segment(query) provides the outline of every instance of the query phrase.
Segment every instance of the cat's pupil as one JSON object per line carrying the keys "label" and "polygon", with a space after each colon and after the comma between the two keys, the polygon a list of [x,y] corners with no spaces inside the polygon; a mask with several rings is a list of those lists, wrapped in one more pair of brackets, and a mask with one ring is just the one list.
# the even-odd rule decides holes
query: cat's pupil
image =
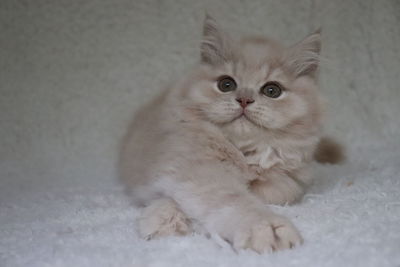
{"label": "cat's pupil", "polygon": [[275,87],[269,87],[268,86],[267,91],[268,96],[273,97],[276,95],[277,91]]}
{"label": "cat's pupil", "polygon": [[218,86],[219,90],[223,92],[227,92],[232,91],[236,89],[236,84],[232,77],[225,77],[221,79],[220,79],[218,83]]}
{"label": "cat's pupil", "polygon": [[277,98],[281,95],[282,91],[278,84],[265,84],[261,89],[261,93],[262,93],[267,96],[271,98]]}

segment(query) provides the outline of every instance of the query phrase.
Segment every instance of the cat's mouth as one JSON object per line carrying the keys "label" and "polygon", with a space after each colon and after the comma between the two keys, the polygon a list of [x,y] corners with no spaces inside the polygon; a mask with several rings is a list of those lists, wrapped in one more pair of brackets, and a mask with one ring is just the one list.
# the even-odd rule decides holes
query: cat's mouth
{"label": "cat's mouth", "polygon": [[246,109],[242,109],[230,122],[231,123],[238,122],[247,123],[245,122],[250,123],[259,127],[263,127],[258,120],[257,117],[252,114],[252,111]]}
{"label": "cat's mouth", "polygon": [[231,122],[238,120],[244,120],[249,121],[253,123],[254,123],[246,112],[246,110],[245,109],[241,109],[243,110],[235,117],[234,118]]}

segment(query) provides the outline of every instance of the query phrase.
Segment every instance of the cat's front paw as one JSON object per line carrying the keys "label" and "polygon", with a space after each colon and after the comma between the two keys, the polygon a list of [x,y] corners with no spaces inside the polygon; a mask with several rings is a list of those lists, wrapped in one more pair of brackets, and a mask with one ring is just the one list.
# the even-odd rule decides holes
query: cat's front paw
{"label": "cat's front paw", "polygon": [[179,209],[177,205],[173,200],[165,198],[166,199],[161,199],[155,200],[150,204],[147,207],[143,208],[141,214],[138,219],[138,228],[140,236],[145,239],[148,240],[161,237],[173,235],[185,235],[193,231],[189,220],[185,214]]}
{"label": "cat's front paw", "polygon": [[292,248],[301,244],[302,244],[303,240],[298,231],[288,219],[277,215],[269,215],[262,220],[256,221],[248,225],[243,226],[234,234],[233,245],[236,250],[243,249],[251,249],[259,253],[269,252]]}

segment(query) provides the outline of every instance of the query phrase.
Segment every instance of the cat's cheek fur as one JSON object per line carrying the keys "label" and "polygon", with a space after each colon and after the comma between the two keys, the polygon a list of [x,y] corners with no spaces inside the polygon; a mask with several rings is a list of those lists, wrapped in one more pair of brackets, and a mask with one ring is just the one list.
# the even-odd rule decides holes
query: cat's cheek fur
{"label": "cat's cheek fur", "polygon": [[293,121],[304,116],[308,113],[308,104],[299,96],[290,92],[281,99],[274,100],[270,100],[265,104],[262,103],[254,106],[254,108],[250,106],[247,112],[250,119],[261,126],[267,129],[279,129],[284,127],[289,124]]}
{"label": "cat's cheek fur", "polygon": [[228,123],[236,119],[240,116],[242,112],[240,106],[238,109],[237,104],[236,104],[232,101],[228,99],[229,100],[223,101],[219,101],[210,105],[206,105],[203,111],[204,114],[209,120],[210,121],[214,123]]}

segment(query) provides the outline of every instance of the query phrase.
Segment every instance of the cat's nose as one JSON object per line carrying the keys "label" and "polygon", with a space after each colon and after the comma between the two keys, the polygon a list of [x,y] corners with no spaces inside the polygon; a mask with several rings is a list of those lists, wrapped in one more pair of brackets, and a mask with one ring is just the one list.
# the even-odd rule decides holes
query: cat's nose
{"label": "cat's nose", "polygon": [[254,102],[255,101],[251,98],[245,97],[239,97],[241,98],[236,98],[236,101],[240,103],[238,104],[240,104],[242,108],[244,108],[248,105]]}

